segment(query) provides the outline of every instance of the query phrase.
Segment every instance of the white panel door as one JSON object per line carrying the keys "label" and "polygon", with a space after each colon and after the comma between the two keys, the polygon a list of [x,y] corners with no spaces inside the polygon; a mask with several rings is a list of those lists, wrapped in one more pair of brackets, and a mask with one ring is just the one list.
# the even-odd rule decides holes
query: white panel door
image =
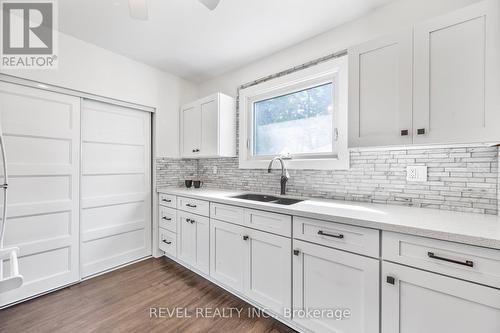
{"label": "white panel door", "polygon": [[150,117],[149,113],[103,103],[85,100],[82,109],[82,172],[81,251],[81,271],[83,278],[151,254],[151,147]]}
{"label": "white panel door", "polygon": [[[314,332],[349,333],[379,333],[379,264],[378,260],[301,241],[294,240],[293,244],[295,253],[293,261],[293,306],[297,313],[292,319]],[[321,316],[300,316],[300,311],[315,310],[340,311],[348,310],[351,314],[341,319],[332,318],[331,314],[325,313]]]}
{"label": "white panel door", "polygon": [[245,228],[232,224],[212,219],[210,221],[210,276],[225,285],[239,292],[243,292],[243,284],[246,260],[246,246],[244,238]]}
{"label": "white panel door", "polygon": [[495,141],[500,139],[498,128],[500,121],[499,103],[500,79],[500,1],[484,1],[479,3],[419,24],[415,27],[414,66],[414,143],[453,143]]}
{"label": "white panel door", "polygon": [[486,333],[500,333],[500,290],[448,277],[395,264],[383,262],[382,305],[382,333],[440,333],[444,332],[463,333],[477,332]]}
{"label": "white panel door", "polygon": [[349,147],[408,144],[412,141],[411,115],[412,109],[412,46],[413,38],[411,30],[392,36],[370,41],[349,49]]}
{"label": "white panel door", "polygon": [[214,97],[202,102],[200,106],[201,110],[201,150],[200,154],[204,156],[216,156],[218,153],[219,133],[218,128],[219,112],[217,96]]}
{"label": "white panel door", "polygon": [[200,108],[199,104],[192,104],[187,106],[181,110],[181,141],[182,153],[181,151],[183,157],[192,157],[200,155],[201,143],[201,119]]}
{"label": "white panel door", "polygon": [[[26,280],[21,288],[0,295],[0,306],[26,298],[79,280],[79,162],[80,140],[80,99],[36,89],[0,82],[0,124],[4,132],[9,174],[8,207],[8,217],[5,233],[5,246],[16,246],[20,247],[19,270]],[[0,195],[0,203],[3,195],[3,190]]]}
{"label": "white panel door", "polygon": [[291,309],[292,293],[291,240],[292,239],[268,233],[246,228],[247,244],[246,250],[247,250],[245,261],[244,288],[245,295],[267,308],[271,309],[278,314],[284,315],[285,309]]}

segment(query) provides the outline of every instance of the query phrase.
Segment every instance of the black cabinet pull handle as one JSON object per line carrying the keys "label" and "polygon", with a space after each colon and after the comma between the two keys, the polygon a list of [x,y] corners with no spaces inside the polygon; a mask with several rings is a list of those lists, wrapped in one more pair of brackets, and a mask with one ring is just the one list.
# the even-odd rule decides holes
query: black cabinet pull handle
{"label": "black cabinet pull handle", "polygon": [[326,233],[321,230],[319,230],[318,233],[318,235],[327,236],[327,237],[331,237],[339,239],[343,239],[344,237],[344,235],[342,234],[332,234]]}
{"label": "black cabinet pull handle", "polygon": [[170,221],[173,219],[163,216],[162,219],[165,220]]}
{"label": "black cabinet pull handle", "polygon": [[401,136],[407,136],[409,135],[409,131],[408,129],[404,129],[402,130],[401,131]]}
{"label": "black cabinet pull handle", "polygon": [[293,249],[293,253],[295,256],[299,256],[300,252],[299,250],[295,249],[294,251]]}
{"label": "black cabinet pull handle", "polygon": [[192,208],[196,208],[197,206],[193,204],[188,204],[190,203],[186,204],[186,206]]}
{"label": "black cabinet pull handle", "polygon": [[192,223],[192,220],[188,218],[186,218],[186,222],[191,223]]}
{"label": "black cabinet pull handle", "polygon": [[428,252],[428,257],[433,259],[440,260],[448,262],[466,266],[469,267],[473,267],[474,265],[473,261],[467,260],[465,262],[447,258],[437,256],[432,252]]}
{"label": "black cabinet pull handle", "polygon": [[425,135],[426,133],[426,129],[424,128],[420,128],[418,129],[417,130],[417,135]]}
{"label": "black cabinet pull handle", "polygon": [[193,149],[192,152],[195,153],[201,151],[198,149]]}
{"label": "black cabinet pull handle", "polygon": [[243,236],[243,240],[245,240],[245,241],[249,239],[249,236],[245,235]]}
{"label": "black cabinet pull handle", "polygon": [[395,278],[391,276],[387,276],[386,282],[389,284],[395,285]]}
{"label": "black cabinet pull handle", "polygon": [[172,200],[168,199],[163,198],[162,201],[165,202],[170,203],[171,201]]}
{"label": "black cabinet pull handle", "polygon": [[164,239],[163,242],[169,245],[173,242],[169,241],[168,241]]}

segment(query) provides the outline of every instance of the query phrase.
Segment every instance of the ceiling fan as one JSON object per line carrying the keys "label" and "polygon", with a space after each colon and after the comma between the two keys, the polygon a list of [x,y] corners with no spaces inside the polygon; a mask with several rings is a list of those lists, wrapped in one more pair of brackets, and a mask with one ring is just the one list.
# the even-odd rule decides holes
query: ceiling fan
{"label": "ceiling fan", "polygon": [[[148,13],[147,0],[128,0],[129,4],[130,16],[135,19],[142,20],[148,20]],[[212,11],[218,6],[220,0],[197,0],[202,4]]]}

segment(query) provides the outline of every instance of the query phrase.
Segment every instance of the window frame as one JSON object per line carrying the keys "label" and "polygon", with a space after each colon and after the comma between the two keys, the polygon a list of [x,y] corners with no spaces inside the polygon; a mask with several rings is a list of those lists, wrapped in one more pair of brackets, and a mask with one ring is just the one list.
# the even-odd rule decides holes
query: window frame
{"label": "window frame", "polygon": [[293,154],[286,164],[289,169],[312,169],[335,170],[344,170],[349,168],[349,152],[347,146],[347,92],[348,88],[347,57],[343,56],[317,65],[282,76],[241,90],[239,96],[239,168],[246,169],[264,169],[268,167],[268,163],[275,155],[253,156],[254,146],[254,107],[254,103],[268,99],[285,95],[329,83],[333,83],[332,95],[333,93],[332,152],[324,153],[313,153]]}

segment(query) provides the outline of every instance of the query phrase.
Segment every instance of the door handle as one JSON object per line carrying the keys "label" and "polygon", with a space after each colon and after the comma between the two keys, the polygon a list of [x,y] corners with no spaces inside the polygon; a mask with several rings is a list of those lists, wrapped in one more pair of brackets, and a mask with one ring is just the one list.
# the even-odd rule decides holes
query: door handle
{"label": "door handle", "polygon": [[473,261],[468,260],[462,261],[460,261],[452,259],[439,256],[437,256],[432,252],[428,252],[428,257],[434,259],[448,262],[466,266],[469,267],[473,267],[474,265]]}
{"label": "door handle", "polygon": [[339,239],[343,239],[344,237],[344,235],[342,234],[332,234],[326,233],[321,230],[318,231],[318,235],[319,235],[335,238]]}
{"label": "door handle", "polygon": [[300,250],[295,249],[294,251],[293,249],[293,253],[295,256],[299,256],[300,252]]}
{"label": "door handle", "polygon": [[249,238],[249,236],[248,235],[244,235],[243,238],[243,240],[247,241]]}

